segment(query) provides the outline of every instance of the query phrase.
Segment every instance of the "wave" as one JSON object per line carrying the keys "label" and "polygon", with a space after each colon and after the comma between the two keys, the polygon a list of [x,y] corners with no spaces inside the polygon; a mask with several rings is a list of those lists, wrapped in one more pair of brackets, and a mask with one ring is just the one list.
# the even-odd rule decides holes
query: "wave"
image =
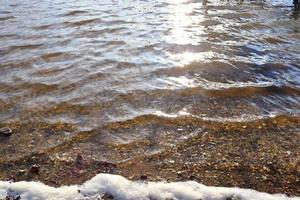
{"label": "wave", "polygon": [[0,198],[3,199],[7,197],[17,198],[18,197],[25,200],[39,199],[40,200],[55,200],[94,199],[103,199],[109,197],[109,199],[126,200],[163,200],[167,199],[180,200],[223,200],[227,199],[254,200],[300,200],[300,197],[289,197],[283,194],[270,194],[248,189],[217,187],[203,185],[194,181],[180,182],[135,182],[118,175],[106,174],[99,174],[81,185],[62,186],[58,188],[52,187],[39,182],[25,182],[27,181],[16,182],[0,181]]}
{"label": "wave", "polygon": [[270,112],[269,114],[260,114],[262,115],[248,114],[237,115],[230,117],[226,117],[208,116],[205,114],[196,115],[189,112],[185,109],[180,110],[175,113],[168,113],[160,110],[150,109],[146,109],[141,111],[137,111],[131,110],[131,113],[126,116],[118,117],[110,116],[109,123],[128,123],[132,121],[140,121],[138,122],[147,121],[158,121],[162,123],[169,120],[177,121],[181,121],[185,119],[189,122],[193,121],[200,123],[218,123],[222,124],[235,123],[246,123],[263,122],[267,123],[268,121],[284,119],[286,121],[293,121],[299,119],[299,114],[297,113],[292,114],[292,113],[287,114],[283,113]]}
{"label": "wave", "polygon": [[174,91],[176,90],[200,92],[204,92],[206,95],[215,96],[253,96],[264,95],[272,93],[287,94],[295,94],[299,96],[300,92],[298,88],[288,84],[278,84],[272,81],[244,82],[229,81],[226,83],[219,82],[209,81],[205,79],[198,80],[195,78],[188,78],[184,76],[177,77],[170,77],[163,79],[161,78],[157,80],[164,84],[160,89],[166,89]]}

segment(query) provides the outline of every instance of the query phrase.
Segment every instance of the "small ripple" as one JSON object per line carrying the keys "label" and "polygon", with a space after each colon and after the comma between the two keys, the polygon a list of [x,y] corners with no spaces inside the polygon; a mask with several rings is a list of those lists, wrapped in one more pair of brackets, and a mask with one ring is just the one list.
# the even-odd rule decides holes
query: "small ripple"
{"label": "small ripple", "polygon": [[5,21],[10,19],[14,19],[16,17],[12,16],[8,16],[4,17],[0,17],[0,21]]}
{"label": "small ripple", "polygon": [[13,37],[19,36],[16,34],[11,34],[7,33],[9,34],[0,34],[0,38]]}
{"label": "small ripple", "polygon": [[33,29],[38,30],[44,30],[49,28],[53,26],[53,24],[47,24],[45,25],[40,25],[32,27]]}
{"label": "small ripple", "polygon": [[0,14],[10,14],[12,12],[4,10],[0,10]]}
{"label": "small ripple", "polygon": [[85,25],[90,24],[95,22],[99,22],[98,23],[102,21],[102,20],[98,18],[93,18],[95,19],[90,19],[75,21],[68,21],[63,23],[66,24],[66,25],[76,27]]}
{"label": "small ripple", "polygon": [[65,16],[71,16],[78,15],[86,13],[89,13],[87,11],[81,10],[72,10],[74,11],[70,11],[62,15]]}
{"label": "small ripple", "polygon": [[[118,27],[114,28],[105,28],[97,30],[86,30],[75,33],[79,36],[78,37],[88,38],[90,39],[95,38],[99,39],[99,35],[100,37],[103,33],[104,34],[118,33],[125,30],[129,30],[126,28],[121,27]],[[92,40],[91,43],[99,43],[99,40]],[[102,40],[101,42],[103,42]],[[114,42],[113,40],[112,42]]]}
{"label": "small ripple", "polygon": [[15,51],[20,50],[25,50],[36,49],[42,46],[44,44],[25,44],[23,45],[14,45],[10,46],[7,48],[3,50],[0,49],[0,51],[4,54],[9,54]]}
{"label": "small ripple", "polygon": [[55,61],[68,58],[69,56],[70,58],[70,54],[65,52],[55,52],[51,53],[48,53],[40,56],[39,58],[43,59],[45,61]]}

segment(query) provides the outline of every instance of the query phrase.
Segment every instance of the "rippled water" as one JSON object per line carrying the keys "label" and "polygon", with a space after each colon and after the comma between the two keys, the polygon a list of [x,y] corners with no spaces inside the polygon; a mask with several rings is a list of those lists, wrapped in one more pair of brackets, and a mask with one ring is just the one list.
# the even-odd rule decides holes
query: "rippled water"
{"label": "rippled water", "polygon": [[[78,151],[88,152],[96,159],[121,159],[122,155],[112,156],[112,149],[104,150],[103,144],[131,144],[136,147],[141,146],[147,150],[135,152],[144,154],[162,151],[166,146],[173,145],[179,140],[185,140],[189,135],[182,136],[178,128],[178,134],[168,135],[168,127],[160,128],[159,122],[163,123],[165,119],[173,119],[177,122],[198,120],[211,123],[227,123],[250,122],[280,116],[287,118],[298,118],[300,113],[300,24],[299,11],[295,10],[291,1],[209,1],[187,0],[121,1],[107,0],[99,1],[87,0],[81,1],[59,0],[50,1],[20,0],[0,0],[0,123],[11,127],[15,131],[12,136],[1,143],[0,160],[11,159],[13,153],[14,157],[21,157],[36,151],[52,149],[69,141],[77,145],[69,151],[67,145],[57,151],[66,156]],[[145,130],[143,124],[147,124],[152,128]],[[90,137],[88,142],[82,139]],[[124,122],[121,129],[117,128]]]}

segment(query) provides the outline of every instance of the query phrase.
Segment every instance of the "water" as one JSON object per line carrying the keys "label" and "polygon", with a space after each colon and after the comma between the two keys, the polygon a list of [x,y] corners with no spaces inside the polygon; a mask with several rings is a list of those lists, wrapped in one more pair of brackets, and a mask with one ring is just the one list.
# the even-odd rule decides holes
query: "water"
{"label": "water", "polygon": [[[83,1],[55,0],[36,1],[32,0],[20,1],[1,0],[0,8],[0,123],[13,129],[14,133],[10,138],[1,138],[0,162],[15,161],[38,152],[45,154],[54,160],[67,161],[75,159],[77,154],[83,154],[85,159],[95,161],[107,161],[119,164],[129,163],[138,158],[159,155],[163,156],[168,150],[181,145],[190,145],[191,138],[213,131],[218,132],[224,131],[228,136],[239,137],[234,132],[244,129],[252,133],[256,133],[265,127],[265,131],[270,135],[275,132],[285,132],[293,143],[289,148],[296,151],[294,156],[298,156],[297,145],[300,137],[294,135],[299,132],[300,96],[300,24],[299,11],[295,10],[291,1],[213,1],[183,0],[125,1],[104,0],[100,1],[87,0]],[[2,177],[8,177],[3,168]]]}

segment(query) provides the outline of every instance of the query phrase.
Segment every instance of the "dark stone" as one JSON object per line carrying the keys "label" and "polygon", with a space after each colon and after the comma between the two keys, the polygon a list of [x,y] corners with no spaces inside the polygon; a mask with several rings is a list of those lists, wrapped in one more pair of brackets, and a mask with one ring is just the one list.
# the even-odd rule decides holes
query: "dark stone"
{"label": "dark stone", "polygon": [[114,164],[106,161],[102,161],[100,163],[99,161],[99,165],[102,167],[109,168],[114,168],[117,166]]}
{"label": "dark stone", "polygon": [[177,174],[177,176],[182,176],[182,171],[178,171]]}
{"label": "dark stone", "polygon": [[148,177],[145,175],[141,175],[140,178],[140,180],[146,180]]}
{"label": "dark stone", "polygon": [[40,168],[40,166],[38,165],[34,165],[30,168],[29,173],[34,174],[39,174]]}
{"label": "dark stone", "polygon": [[114,199],[112,195],[108,194],[104,194],[101,198],[101,199],[106,200],[113,200]]}
{"label": "dark stone", "polygon": [[75,161],[77,164],[81,164],[83,160],[83,156],[80,154],[78,154],[76,158],[76,161]]}
{"label": "dark stone", "polygon": [[230,197],[225,198],[227,199],[225,200],[240,200],[242,199],[234,195]]}
{"label": "dark stone", "polygon": [[12,130],[8,127],[3,127],[1,128],[0,129],[0,135],[9,136],[12,134]]}
{"label": "dark stone", "polygon": [[9,196],[8,196],[4,199],[0,199],[3,200],[20,200],[21,198],[19,195],[17,196],[13,196],[15,197]]}

